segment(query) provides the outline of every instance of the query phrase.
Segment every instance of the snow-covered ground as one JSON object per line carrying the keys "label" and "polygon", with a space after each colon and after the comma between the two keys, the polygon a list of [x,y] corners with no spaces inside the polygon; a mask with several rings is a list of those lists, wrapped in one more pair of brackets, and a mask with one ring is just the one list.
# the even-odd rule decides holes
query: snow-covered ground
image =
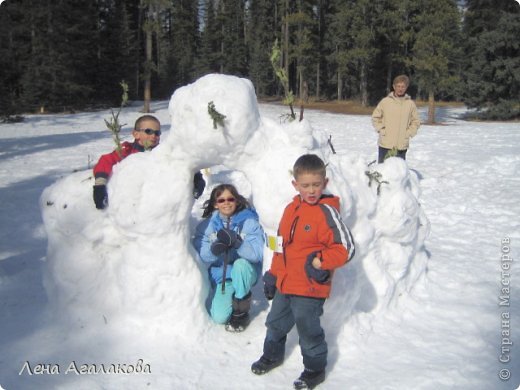
{"label": "snow-covered ground", "polygon": [[[211,323],[203,307],[207,281],[188,245],[183,249],[177,240],[192,231],[208,193],[193,204],[185,197],[188,175],[168,168],[200,169],[217,162],[206,174],[208,188],[222,181],[231,181],[254,202],[266,230],[272,232],[291,190],[287,167],[299,150],[317,150],[329,163],[330,191],[340,194],[345,204],[344,218],[351,226],[358,248],[356,258],[335,276],[332,296],[326,305],[323,320],[329,346],[329,365],[322,389],[516,389],[520,383],[520,300],[517,262],[520,244],[520,178],[520,126],[516,123],[477,123],[458,120],[464,109],[438,109],[439,126],[422,126],[408,153],[408,168],[398,160],[367,166],[376,158],[376,136],[368,116],[352,116],[305,110],[305,124],[280,124],[280,115],[289,112],[284,106],[260,104],[256,113],[256,105],[229,89],[228,94],[237,100],[227,107],[215,97],[216,108],[228,116],[228,137],[218,138],[222,129],[202,130],[206,112],[183,109],[201,95],[210,98],[213,92],[190,90],[170,106],[176,115],[170,132],[169,102],[156,102],[152,107],[163,125],[162,149],[126,160],[114,174],[110,189],[111,205],[107,211],[96,210],[91,200],[91,171],[99,156],[114,147],[104,123],[109,111],[63,115],[28,115],[23,123],[0,125],[0,386],[6,389],[289,389],[302,368],[296,332],[289,334],[285,365],[262,377],[254,376],[248,367],[261,355],[268,306],[258,285],[254,291],[253,322],[244,334],[231,334]],[[377,196],[375,186],[369,187],[365,170],[378,170],[388,182]],[[128,139],[140,105],[123,109],[124,136]],[[332,156],[324,141],[330,134],[337,154]]]}

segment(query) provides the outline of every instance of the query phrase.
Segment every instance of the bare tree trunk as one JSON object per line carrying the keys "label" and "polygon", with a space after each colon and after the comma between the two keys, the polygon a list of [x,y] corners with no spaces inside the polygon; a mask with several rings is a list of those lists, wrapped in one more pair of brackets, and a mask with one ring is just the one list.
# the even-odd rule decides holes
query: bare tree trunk
{"label": "bare tree trunk", "polygon": [[146,42],[145,46],[146,54],[146,62],[144,74],[144,105],[143,112],[150,112],[150,102],[152,99],[152,52],[152,30],[149,24],[146,30]]}
{"label": "bare tree trunk", "polygon": [[322,21],[323,13],[322,0],[318,0],[318,36],[319,38],[318,53],[316,71],[316,101],[319,101],[320,97],[320,69],[322,41]]}
{"label": "bare tree trunk", "polygon": [[368,100],[367,79],[366,64],[364,61],[361,65],[360,76],[360,83],[361,103],[364,108],[368,105]]}
{"label": "bare tree trunk", "polygon": [[[284,56],[285,58],[284,45],[285,34],[284,33],[285,29],[285,25],[283,22],[283,17],[281,17],[280,22],[280,35],[281,39],[280,44],[280,48],[281,54],[279,60],[279,67],[285,69],[284,60],[285,62]],[[277,92],[278,90],[277,95],[280,95],[280,87],[278,83]],[[280,10],[280,15],[282,15],[282,10]]]}
{"label": "bare tree trunk", "polygon": [[[224,42],[224,36],[225,32],[224,28],[224,24],[222,24],[221,29],[221,33],[220,54],[220,62],[219,71],[222,75],[224,72],[224,49],[225,51]],[[221,10],[220,8],[220,13],[223,14],[225,13],[225,6],[223,1],[221,1],[220,4]]]}
{"label": "bare tree trunk", "polygon": [[303,75],[303,71],[300,66],[298,72],[298,97],[299,95],[300,99],[303,99],[304,88],[303,87],[304,82]]}
{"label": "bare tree trunk", "polygon": [[320,97],[320,64],[319,61],[317,65],[316,76],[316,101],[319,101]]}
{"label": "bare tree trunk", "polygon": [[337,100],[340,101],[342,100],[342,96],[343,82],[341,72],[342,71],[338,70],[337,75]]}
{"label": "bare tree trunk", "polygon": [[392,62],[390,61],[387,68],[386,87],[386,92],[387,96],[390,92],[392,87]]}
{"label": "bare tree trunk", "polygon": [[305,80],[302,85],[302,94],[301,98],[303,103],[308,104],[309,102],[309,97],[308,84]]}
{"label": "bare tree trunk", "polygon": [[[159,35],[160,35],[157,29],[160,27],[155,26],[155,22],[154,24],[154,31],[156,39],[156,67],[155,71],[159,74],[160,74],[161,68],[161,40],[159,39]],[[158,18],[158,15],[155,16]]]}
{"label": "bare tree trunk", "polygon": [[[224,39],[221,39],[220,52],[221,56],[220,57],[220,64],[219,71],[222,75],[224,72]],[[224,26],[222,26],[221,29],[222,36],[224,36]]]}
{"label": "bare tree trunk", "polygon": [[289,0],[285,0],[285,19],[284,40],[284,66],[286,74],[289,78],[289,23],[288,19],[289,13]]}
{"label": "bare tree trunk", "polygon": [[435,123],[435,101],[433,88],[429,90],[428,99],[428,123],[431,124]]}
{"label": "bare tree trunk", "polygon": [[[140,67],[141,61],[140,50],[138,49],[137,51],[135,73],[135,95],[136,97],[140,96]],[[141,47],[142,32],[143,24],[143,14],[142,7],[139,7],[138,19],[137,38],[137,43],[136,47],[139,48]]]}

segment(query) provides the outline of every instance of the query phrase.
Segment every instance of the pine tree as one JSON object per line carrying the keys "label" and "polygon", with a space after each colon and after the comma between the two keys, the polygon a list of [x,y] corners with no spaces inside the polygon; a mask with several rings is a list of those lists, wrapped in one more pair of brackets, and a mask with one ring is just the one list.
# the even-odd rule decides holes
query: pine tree
{"label": "pine tree", "polygon": [[179,0],[171,2],[171,6],[165,10],[163,18],[161,36],[161,53],[159,57],[161,62],[159,66],[157,89],[158,96],[165,97],[169,97],[175,89],[192,81],[195,76],[195,60],[197,48],[198,32],[198,7],[196,3],[190,0]]}
{"label": "pine tree", "polygon": [[166,85],[170,90],[170,92],[179,87],[193,81],[195,76],[195,71],[194,66],[197,47],[197,38],[199,26],[198,21],[198,8],[196,3],[191,0],[178,0],[172,3],[172,8],[171,12],[172,18],[170,37],[171,37],[169,49],[169,66],[165,69],[164,73],[170,76],[171,81]]}
{"label": "pine tree", "polygon": [[[145,56],[143,76],[144,86],[144,103],[143,112],[150,112],[152,77],[158,72],[158,65],[161,61],[159,57],[160,50],[161,14],[163,11],[171,7],[171,3],[167,0],[141,0],[140,5],[144,12],[144,21],[142,25],[142,29],[144,33],[145,51]],[[154,46],[155,43],[156,52],[155,59],[153,54]]]}
{"label": "pine tree", "polygon": [[120,81],[124,80],[129,84],[132,91],[136,91],[136,81],[133,76],[135,71],[134,64],[134,60],[137,56],[138,51],[135,42],[135,31],[132,30],[129,15],[124,1],[120,0],[112,1],[107,0],[98,2],[99,10],[99,41],[97,53],[97,60],[96,76],[94,82],[95,89],[100,92],[97,99],[96,103],[110,103],[111,105],[119,103],[120,95]]}
{"label": "pine tree", "polygon": [[273,95],[276,93],[276,84],[269,58],[270,59],[271,47],[276,38],[277,24],[276,15],[277,8],[275,3],[269,0],[252,0],[248,12],[248,35],[247,39],[249,52],[249,76],[255,86],[256,93],[261,96],[270,94]]}
{"label": "pine tree", "polygon": [[427,0],[421,0],[420,5],[420,12],[412,21],[417,31],[412,50],[412,57],[409,62],[415,72],[415,80],[419,87],[427,92],[429,105],[428,114],[428,123],[435,123],[435,94],[442,90],[453,88],[459,81],[458,73],[459,65],[456,61],[460,58],[459,51],[461,42],[459,29],[461,17],[455,0],[439,0],[434,2]]}
{"label": "pine tree", "polygon": [[468,60],[465,72],[466,89],[464,93],[464,101],[470,107],[477,108],[480,112],[480,117],[486,119],[511,119],[520,117],[520,44],[518,38],[520,34],[520,8],[515,2],[499,2],[488,0],[468,0],[464,23],[464,31],[466,38],[466,56]]}
{"label": "pine tree", "polygon": [[301,100],[304,94],[308,94],[304,85],[308,85],[308,80],[311,69],[315,66],[315,55],[316,51],[314,31],[315,32],[316,21],[314,17],[313,6],[309,1],[301,0],[297,0],[296,9],[294,13],[288,16],[289,24],[294,26],[293,31],[293,43],[290,58],[295,62],[297,93]]}
{"label": "pine tree", "polygon": [[205,74],[219,71],[219,61],[220,45],[218,33],[217,34],[218,28],[215,13],[215,0],[205,0],[201,8],[201,12],[204,20],[200,35],[200,45],[197,58],[195,62],[196,72],[197,77]]}
{"label": "pine tree", "polygon": [[345,12],[346,8],[342,7],[338,0],[332,0],[330,11],[326,17],[328,29],[325,34],[326,57],[329,70],[327,80],[330,85],[335,87],[335,92],[330,91],[328,96],[336,96],[336,100],[342,100],[344,96],[344,80],[348,72],[348,64],[344,53],[346,49],[346,42],[348,42],[348,29],[344,26],[348,26],[347,22],[348,14]]}
{"label": "pine tree", "polygon": [[384,0],[376,3],[377,9],[376,32],[376,40],[379,51],[377,58],[374,65],[374,87],[379,91],[384,84],[386,95],[391,91],[393,79],[397,74],[409,74],[410,70],[406,60],[409,58],[415,33],[411,21],[415,15],[419,13],[417,1],[413,0]]}
{"label": "pine tree", "polygon": [[219,0],[217,8],[216,18],[217,30],[216,30],[219,43],[219,54],[218,58],[219,66],[219,72],[241,76],[247,75],[247,49],[245,43],[245,12],[243,0]]}
{"label": "pine tree", "polygon": [[[56,6],[57,10],[56,14],[64,23],[64,33],[61,37],[55,36],[56,45],[60,60],[66,68],[64,84],[64,90],[59,91],[65,101],[73,101],[82,105],[87,105],[100,98],[94,87],[94,81],[98,75],[96,71],[98,60],[97,56],[99,37],[99,28],[97,24],[98,10],[95,2],[87,2],[79,4],[74,0],[65,0]],[[59,79],[64,76],[58,75]]]}
{"label": "pine tree", "polygon": [[316,7],[315,1],[305,0],[279,0],[276,4],[277,25],[279,30],[276,34],[276,38],[280,43],[281,51],[280,64],[288,78],[290,89],[297,92],[295,93],[301,97],[308,92],[308,85],[314,86],[314,79],[310,77],[315,72],[320,59],[318,53],[318,46],[319,38],[317,34],[319,25],[318,20],[319,11]]}
{"label": "pine tree", "polygon": [[40,112],[46,109],[62,109],[66,107],[84,106],[94,98],[93,80],[95,76],[97,32],[97,10],[94,4],[90,2],[78,4],[72,0],[59,2],[61,3],[28,1],[23,3],[25,13],[23,22],[26,36],[28,40],[27,50],[25,54],[24,73],[20,81],[21,90],[21,99],[24,105],[32,109],[39,108]]}
{"label": "pine tree", "polygon": [[377,11],[375,7],[375,3],[368,0],[357,1],[352,0],[348,1],[339,1],[336,5],[337,12],[332,16],[331,29],[335,50],[331,58],[336,63],[337,71],[338,99],[343,97],[343,85],[346,75],[351,75],[349,84],[354,83],[357,87],[352,90],[353,94],[359,97],[362,105],[367,106],[369,101],[368,82],[371,68],[378,51],[375,41],[376,36],[375,31],[377,18]]}
{"label": "pine tree", "polygon": [[[518,35],[520,11],[515,3],[492,0],[468,0],[464,20],[457,11],[457,0],[380,0],[373,2],[366,0],[99,0],[91,2],[18,0],[3,3],[0,19],[0,113],[86,107],[93,104],[113,104],[119,96],[119,81],[127,80],[133,99],[142,95],[142,84],[144,79],[148,111],[152,88],[156,97],[168,97],[174,89],[210,72],[222,72],[251,78],[259,95],[279,95],[282,88],[269,61],[272,46],[277,38],[282,52],[278,64],[286,72],[288,89],[305,98],[310,93],[320,97],[357,98],[364,104],[380,99],[397,73],[409,74],[420,96],[428,96],[431,104],[429,120],[434,121],[434,99],[463,96],[466,103],[493,118],[518,118],[520,108],[518,104],[520,72]],[[460,33],[462,22],[464,27],[465,68],[462,59]],[[458,82],[463,74],[465,84]]]}
{"label": "pine tree", "polygon": [[19,82],[22,75],[22,66],[21,68],[23,46],[19,42],[19,38],[22,33],[20,27],[23,16],[23,12],[16,3],[10,2],[2,4],[0,11],[0,116],[6,120],[13,120],[12,116],[22,112],[19,102],[20,87]]}
{"label": "pine tree", "polygon": [[318,0],[316,7],[315,20],[316,18],[315,43],[316,48],[315,57],[315,73],[316,77],[315,86],[315,92],[316,100],[321,99],[322,90],[322,86],[327,79],[327,64],[326,59],[327,51],[326,38],[329,26],[328,25],[328,18],[327,16],[330,11],[330,0]]}

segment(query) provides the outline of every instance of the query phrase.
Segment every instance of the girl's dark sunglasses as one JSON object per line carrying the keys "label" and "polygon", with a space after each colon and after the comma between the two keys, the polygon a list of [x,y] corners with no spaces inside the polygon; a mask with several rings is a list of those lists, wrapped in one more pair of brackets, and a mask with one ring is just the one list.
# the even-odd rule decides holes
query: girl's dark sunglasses
{"label": "girl's dark sunglasses", "polygon": [[160,136],[161,134],[161,130],[155,130],[148,128],[144,129],[136,129],[137,131],[141,131],[147,134],[147,135],[151,135],[153,134],[157,136]]}
{"label": "girl's dark sunglasses", "polygon": [[222,198],[216,199],[216,203],[220,203],[219,204],[226,202],[231,202],[229,203],[235,202],[236,199],[232,197],[228,198]]}

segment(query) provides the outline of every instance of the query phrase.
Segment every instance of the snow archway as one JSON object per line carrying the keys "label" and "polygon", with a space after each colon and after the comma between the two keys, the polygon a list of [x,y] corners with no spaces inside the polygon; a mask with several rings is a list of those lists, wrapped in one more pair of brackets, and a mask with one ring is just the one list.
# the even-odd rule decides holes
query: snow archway
{"label": "snow archway", "polygon": [[[331,154],[325,134],[315,131],[308,121],[280,124],[260,116],[253,86],[248,80],[226,75],[209,75],[174,92],[169,105],[172,127],[169,137],[151,152],[132,155],[116,166],[108,186],[110,205],[104,212],[94,209],[91,197],[92,181],[91,172],[78,172],[59,181],[42,192],[41,207],[48,238],[46,290],[56,310],[70,319],[97,326],[130,322],[141,328],[175,333],[188,331],[195,341],[210,322],[204,310],[206,291],[205,272],[200,269],[190,242],[190,219],[193,202],[191,194],[191,179],[195,170],[220,164],[242,172],[250,183],[253,200],[266,232],[275,232],[283,209],[294,194],[290,170],[296,158],[305,152],[317,153],[328,163],[329,189],[341,197],[343,217],[353,232],[357,254],[351,263],[336,274],[328,315],[338,327],[356,312],[377,313],[392,306],[402,292],[409,291],[425,272],[427,259],[424,243],[429,224],[417,201],[419,194],[418,180],[402,160],[393,158],[375,167],[385,180],[379,195],[376,185],[369,186],[366,161],[357,156]],[[222,124],[214,123],[207,110],[210,102],[225,118]],[[266,248],[265,268],[271,257]]]}

